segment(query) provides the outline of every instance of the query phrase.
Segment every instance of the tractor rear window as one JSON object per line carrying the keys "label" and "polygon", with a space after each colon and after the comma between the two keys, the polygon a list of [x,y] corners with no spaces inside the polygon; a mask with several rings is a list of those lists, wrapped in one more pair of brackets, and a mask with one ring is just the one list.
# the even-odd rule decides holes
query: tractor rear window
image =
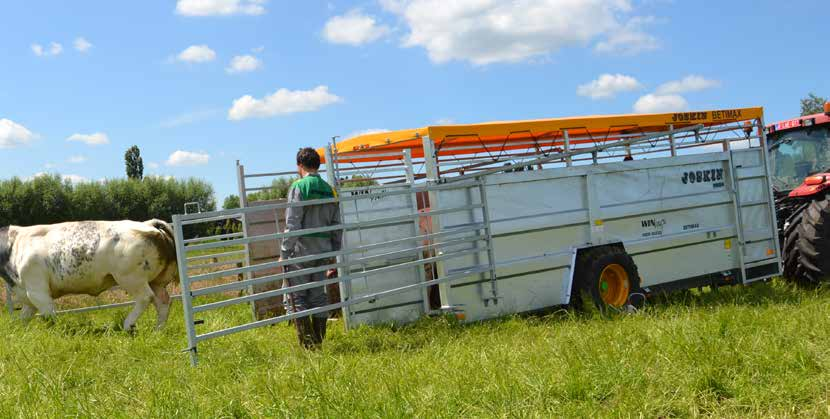
{"label": "tractor rear window", "polygon": [[787,132],[783,133],[779,138],[773,139],[774,143],[771,154],[774,186],[778,190],[790,190],[801,184],[804,178],[812,174],[830,170],[830,132],[826,126]]}

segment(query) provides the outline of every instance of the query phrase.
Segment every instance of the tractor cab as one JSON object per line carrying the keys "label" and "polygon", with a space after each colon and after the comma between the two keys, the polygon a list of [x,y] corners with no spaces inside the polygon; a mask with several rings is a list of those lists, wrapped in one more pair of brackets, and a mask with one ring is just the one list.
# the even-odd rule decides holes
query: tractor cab
{"label": "tractor cab", "polygon": [[791,197],[802,197],[821,192],[830,185],[830,166],[830,101],[825,106],[825,114],[816,114],[779,122],[767,127],[773,184],[775,190],[780,196],[785,194]]}

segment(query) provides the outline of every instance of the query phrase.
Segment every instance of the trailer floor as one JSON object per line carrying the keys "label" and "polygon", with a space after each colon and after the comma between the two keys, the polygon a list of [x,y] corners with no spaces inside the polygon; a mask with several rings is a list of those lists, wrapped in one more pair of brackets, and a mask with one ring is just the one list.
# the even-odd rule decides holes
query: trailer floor
{"label": "trailer floor", "polygon": [[[365,328],[345,334],[335,321],[323,351],[311,353],[297,349],[292,330],[282,324],[201,344],[199,368],[191,368],[187,359],[180,307],[176,306],[166,330],[153,333],[154,311],[143,315],[137,336],[128,336],[117,327],[127,310],[62,317],[52,323],[40,319],[27,324],[0,315],[0,417],[102,416],[107,417],[267,417],[286,416],[335,417],[626,416],[830,416],[830,290],[804,291],[779,282],[749,287],[676,295],[636,314],[603,319],[591,314],[555,313],[545,317],[518,317],[465,326],[434,318],[396,331],[386,327]],[[246,306],[209,321],[231,323],[250,315]]]}

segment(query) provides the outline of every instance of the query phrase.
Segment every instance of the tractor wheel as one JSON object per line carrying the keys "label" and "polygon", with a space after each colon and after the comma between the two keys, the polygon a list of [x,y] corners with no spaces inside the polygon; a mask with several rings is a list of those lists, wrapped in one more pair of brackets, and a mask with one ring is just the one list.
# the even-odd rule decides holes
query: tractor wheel
{"label": "tractor wheel", "polygon": [[637,268],[632,258],[627,254],[623,248],[614,246],[607,246],[583,251],[578,259],[574,288],[575,292],[571,299],[576,301],[575,307],[581,308],[582,293],[588,294],[596,307],[603,313],[610,311],[621,311],[629,305],[641,302],[643,298],[631,298],[633,294],[642,294],[640,287],[640,280]]}
{"label": "tractor wheel", "polygon": [[830,199],[826,196],[821,199],[811,202],[801,214],[801,221],[798,225],[797,230],[798,239],[795,243],[798,253],[798,260],[801,276],[797,281],[810,284],[817,284],[824,280],[830,272]]}
{"label": "tractor wheel", "polygon": [[786,222],[781,243],[783,263],[783,271],[784,277],[795,282],[801,282],[803,278],[803,269],[799,262],[799,253],[797,245],[799,238],[799,227],[802,221],[805,205],[797,209]]}

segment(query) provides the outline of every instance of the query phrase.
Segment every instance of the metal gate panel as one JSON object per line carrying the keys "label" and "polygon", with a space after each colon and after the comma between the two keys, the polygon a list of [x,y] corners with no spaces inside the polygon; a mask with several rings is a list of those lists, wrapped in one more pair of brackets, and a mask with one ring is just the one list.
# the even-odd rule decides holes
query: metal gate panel
{"label": "metal gate panel", "polygon": [[[365,302],[346,307],[350,328],[362,324],[391,323],[405,323],[413,321],[424,315],[424,298],[421,290],[415,290],[387,297],[383,300]],[[340,205],[345,223],[364,223],[379,219],[417,214],[417,204],[411,195],[393,195],[344,202]],[[355,298],[424,281],[420,266],[355,279],[346,285],[346,294],[342,298]],[[412,240],[344,256],[350,263],[371,256],[387,255],[357,266],[348,274],[358,275],[362,272],[418,260],[420,251],[414,249],[422,244]],[[366,227],[346,232],[345,243],[348,250],[350,244],[363,246],[393,241],[417,236],[416,219],[390,224]],[[382,195],[387,189],[371,191]],[[360,191],[345,192],[345,194],[360,194]],[[391,187],[387,190],[401,190]],[[409,188],[408,184],[402,188]]]}

